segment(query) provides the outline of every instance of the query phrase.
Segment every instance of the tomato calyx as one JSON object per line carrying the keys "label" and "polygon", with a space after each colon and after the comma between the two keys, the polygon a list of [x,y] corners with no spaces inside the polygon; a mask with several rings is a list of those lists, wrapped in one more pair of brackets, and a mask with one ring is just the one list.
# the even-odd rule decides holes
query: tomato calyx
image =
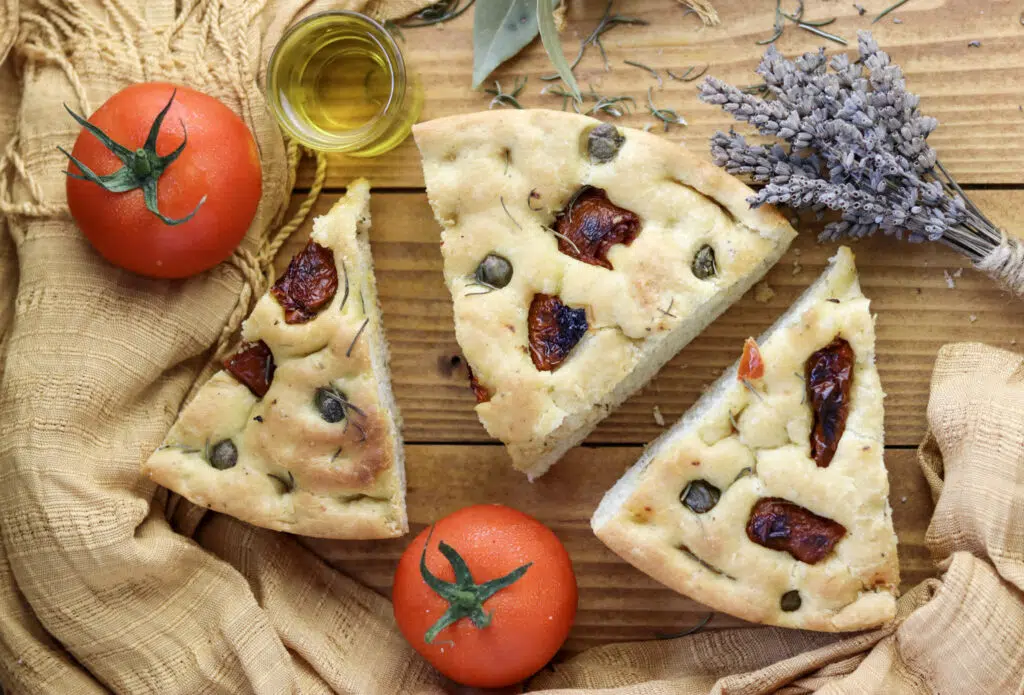
{"label": "tomato calyx", "polygon": [[177,90],[174,90],[168,102],[155,118],[143,147],[132,150],[116,142],[99,128],[72,110],[65,104],[65,109],[79,124],[95,137],[125,165],[110,175],[98,175],[62,147],[56,148],[80,169],[81,174],[64,171],[69,177],[94,183],[112,193],[121,193],[142,188],[146,208],[167,225],[174,226],[187,222],[195,215],[206,200],[205,194],[188,215],[177,219],[170,218],[160,213],[158,207],[157,184],[165,169],[181,155],[188,142],[187,130],[182,120],[184,136],[182,143],[168,155],[160,156],[156,153],[156,142],[164,119],[174,100]]}
{"label": "tomato calyx", "polygon": [[499,591],[510,586],[521,578],[532,565],[532,561],[501,577],[479,584],[475,582],[465,561],[454,548],[443,541],[439,541],[439,550],[450,563],[455,575],[455,582],[447,582],[433,575],[426,566],[426,553],[432,533],[432,528],[424,545],[420,561],[420,572],[425,583],[436,593],[449,603],[449,607],[441,617],[425,634],[425,642],[430,645],[442,630],[464,618],[468,618],[476,628],[483,629],[490,624],[493,615],[483,610],[483,603]]}

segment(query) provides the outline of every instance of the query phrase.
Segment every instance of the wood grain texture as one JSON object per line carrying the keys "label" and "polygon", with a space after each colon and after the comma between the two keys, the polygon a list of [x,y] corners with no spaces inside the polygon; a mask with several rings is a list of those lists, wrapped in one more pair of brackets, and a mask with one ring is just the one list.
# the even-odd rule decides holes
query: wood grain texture
{"label": "wood grain texture", "polygon": [[[506,503],[534,516],[554,530],[570,552],[580,589],[579,612],[563,656],[600,644],[654,638],[656,634],[677,632],[702,621],[709,609],[661,585],[618,558],[593,535],[588,522],[602,495],[640,455],[641,447],[577,448],[548,474],[532,484],[505,463],[498,447],[482,445],[413,445],[407,447],[408,499],[411,535],[388,541],[351,542],[304,538],[304,542],[329,563],[382,594],[388,595],[397,559],[416,533],[437,519],[467,505],[482,503]],[[903,591],[936,573],[929,553],[922,542],[932,510],[931,495],[918,466],[914,450],[888,450],[886,456],[891,488],[890,496],[899,543]],[[725,614],[716,614],[707,629],[750,625]]]}
{"label": "wood grain texture", "polygon": [[[905,72],[909,89],[920,96],[922,110],[942,124],[929,140],[946,166],[961,183],[1024,183],[1024,34],[1020,3],[964,0],[914,0],[874,25],[870,20],[894,0],[861,0],[867,14],[860,16],[851,2],[806,1],[808,19],[838,18],[827,30],[847,38],[855,51],[857,30],[869,29]],[[755,41],[770,37],[775,3],[740,0],[715,0],[722,25],[704,28],[674,0],[618,0],[614,11],[650,21],[650,26],[619,26],[603,37],[612,69],[605,71],[598,51],[591,47],[576,72],[581,87],[592,85],[602,95],[630,95],[638,101],[636,111],[616,122],[636,127],[655,122],[644,107],[648,85],[654,87],[657,106],[674,108],[689,121],[689,128],[675,127],[665,137],[681,142],[706,158],[710,134],[735,124],[722,110],[698,102],[695,84],[668,80],[665,68],[679,74],[692,65],[709,65],[708,74],[742,86],[761,81],[753,71],[765,49]],[[405,53],[425,84],[426,100],[421,120],[486,109],[490,97],[469,87],[472,68],[472,13],[450,23],[405,31]],[[370,176],[381,187],[421,187],[423,183],[418,154],[411,139],[386,156],[368,160],[332,155],[328,169],[328,187],[343,186],[356,175]],[[509,89],[516,76],[530,76],[520,100],[528,108],[561,108],[561,97],[539,94],[546,84],[538,78],[553,71],[543,48],[537,40],[491,76]],[[576,55],[580,39],[591,32],[605,8],[603,0],[570,1],[568,27],[563,34],[564,51],[570,60]],[[790,25],[775,45],[789,57],[825,45],[831,54],[844,48]],[[665,79],[662,90],[650,75],[623,63],[627,58],[656,68]],[[300,187],[309,185],[313,168],[305,166],[298,179]]]}
{"label": "wood grain texture", "polygon": [[[911,245],[888,238],[873,238],[853,245],[864,290],[877,314],[878,362],[886,393],[886,432],[889,445],[916,446],[923,434],[931,368],[939,346],[951,341],[976,340],[1012,349],[1024,336],[1024,303],[999,290],[988,278],[967,268],[949,290],[943,271],[953,274],[966,265],[961,256],[936,244]],[[490,440],[472,410],[475,404],[454,334],[450,296],[443,282],[438,229],[423,193],[384,193],[373,194],[371,239],[386,330],[391,346],[391,369],[396,396],[403,415],[405,439],[411,442],[481,442]],[[776,296],[762,304],[749,293],[670,362],[649,385],[606,419],[589,438],[590,443],[644,444],[661,432],[652,415],[657,404],[667,423],[677,420],[724,368],[737,359],[744,338],[757,335],[770,325],[822,271],[835,246],[814,241],[821,224],[809,219],[798,224],[802,235],[766,279]],[[1000,225],[1024,230],[1024,191],[977,191],[976,202]],[[279,268],[304,244],[310,227],[309,222],[281,248]],[[313,214],[323,214],[337,198],[336,194],[323,195]],[[496,448],[492,455],[507,461],[503,448]]]}

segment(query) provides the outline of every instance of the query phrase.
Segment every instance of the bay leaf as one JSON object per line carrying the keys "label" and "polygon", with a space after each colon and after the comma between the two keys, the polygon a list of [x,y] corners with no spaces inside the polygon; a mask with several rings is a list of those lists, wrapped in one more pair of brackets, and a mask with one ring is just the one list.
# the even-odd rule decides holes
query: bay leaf
{"label": "bay leaf", "polygon": [[571,67],[564,56],[554,15],[555,0],[537,0],[537,12],[539,19],[539,31],[544,47],[563,82],[569,89],[577,103],[582,103],[581,95]]}
{"label": "bay leaf", "polygon": [[475,4],[473,35],[474,50],[473,87],[477,88],[497,67],[520,51],[536,37],[539,31],[537,19],[537,0],[484,0]]}

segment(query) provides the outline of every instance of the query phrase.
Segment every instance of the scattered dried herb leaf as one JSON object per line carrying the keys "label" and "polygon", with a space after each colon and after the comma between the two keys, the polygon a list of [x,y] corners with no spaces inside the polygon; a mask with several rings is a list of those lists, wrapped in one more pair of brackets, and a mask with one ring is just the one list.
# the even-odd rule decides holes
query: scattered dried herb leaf
{"label": "scattered dried herb leaf", "polygon": [[524,109],[518,100],[518,97],[522,92],[526,85],[528,80],[528,76],[523,76],[521,81],[517,76],[515,81],[513,90],[505,93],[500,83],[496,79],[494,88],[488,88],[484,89],[485,93],[494,95],[488,107],[489,110],[502,105],[510,106],[516,109]]}
{"label": "scattered dried herb leaf", "polygon": [[660,89],[664,86],[663,80],[658,72],[652,68],[648,66],[638,62],[630,60],[624,60],[625,64],[647,71],[650,74],[657,80]]}

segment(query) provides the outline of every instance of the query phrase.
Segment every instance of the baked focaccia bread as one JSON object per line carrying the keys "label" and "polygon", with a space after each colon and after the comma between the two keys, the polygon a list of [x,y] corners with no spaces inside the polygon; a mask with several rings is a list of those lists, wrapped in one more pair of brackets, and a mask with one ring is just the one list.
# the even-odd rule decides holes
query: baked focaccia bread
{"label": "baked focaccia bread", "polygon": [[596,535],[621,557],[664,584],[714,608],[751,621],[788,627],[827,631],[857,630],[884,623],[894,617],[899,577],[897,547],[888,500],[888,482],[883,460],[883,392],[874,362],[875,336],[868,300],[861,293],[851,251],[842,247],[827,270],[759,341],[748,340],[741,358],[673,427],[645,450],[643,456],[604,497],[591,522]]}
{"label": "baked focaccia bread", "polygon": [[407,532],[403,451],[399,429],[400,419],[390,387],[387,347],[381,321],[369,242],[369,184],[361,178],[350,185],[347,195],[325,215],[314,220],[312,238],[270,290],[261,297],[242,327],[242,345],[184,409],[160,446],[143,465],[143,471],[158,483],[196,503],[263,527],[310,536],[357,539],[393,537]]}
{"label": "baked focaccia bread", "polygon": [[606,124],[585,116],[546,110],[505,110],[446,118],[417,125],[413,132],[421,152],[428,196],[442,233],[445,278],[453,298],[456,336],[471,371],[479,418],[490,434],[506,443],[515,467],[532,477],[542,475],[564,452],[582,440],[609,412],[646,383],[676,353],[749,288],[778,260],[795,235],[790,225],[772,208],[751,209],[746,200],[752,192],[738,180],[656,135]]}

